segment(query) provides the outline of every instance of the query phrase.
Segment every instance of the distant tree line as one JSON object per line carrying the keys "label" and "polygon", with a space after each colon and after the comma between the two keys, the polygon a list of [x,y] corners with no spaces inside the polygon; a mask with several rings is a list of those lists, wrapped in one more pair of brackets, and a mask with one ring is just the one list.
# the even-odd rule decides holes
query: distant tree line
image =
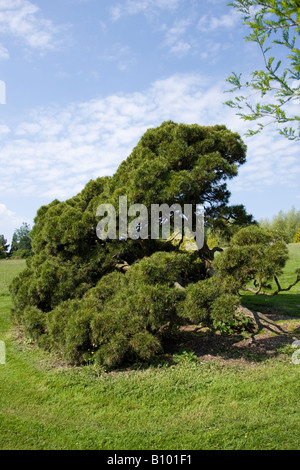
{"label": "distant tree line", "polygon": [[259,226],[267,231],[271,232],[279,238],[283,239],[287,243],[293,243],[297,242],[296,234],[299,233],[300,225],[300,211],[296,211],[296,210],[293,206],[292,209],[287,212],[279,211],[278,215],[274,215],[272,219],[263,219],[259,221]]}
{"label": "distant tree line", "polygon": [[31,243],[30,232],[31,230],[29,224],[23,222],[20,228],[16,229],[13,235],[11,244],[8,243],[7,240],[3,234],[0,235],[0,260],[8,257],[13,258],[26,258],[31,255]]}

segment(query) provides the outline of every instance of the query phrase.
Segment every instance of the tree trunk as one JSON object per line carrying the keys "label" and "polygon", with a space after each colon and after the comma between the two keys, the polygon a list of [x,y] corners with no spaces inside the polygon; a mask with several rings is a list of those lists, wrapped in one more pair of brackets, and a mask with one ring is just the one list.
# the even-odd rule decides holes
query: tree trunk
{"label": "tree trunk", "polygon": [[206,242],[205,241],[203,246],[200,251],[199,249],[198,256],[205,262],[205,266],[207,277],[212,277],[215,273],[211,265],[214,259],[215,253],[218,252],[223,252],[223,249],[219,247],[215,247],[212,249],[209,248]]}

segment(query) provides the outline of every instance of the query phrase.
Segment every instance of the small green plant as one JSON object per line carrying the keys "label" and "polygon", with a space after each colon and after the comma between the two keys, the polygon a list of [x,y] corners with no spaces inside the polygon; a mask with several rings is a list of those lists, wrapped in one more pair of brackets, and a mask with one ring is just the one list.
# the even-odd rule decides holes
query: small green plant
{"label": "small green plant", "polygon": [[93,343],[91,347],[91,349],[90,347],[85,355],[84,354],[83,361],[84,363],[90,365],[90,364],[94,364],[94,360],[95,356],[94,356],[99,346]]}
{"label": "small green plant", "polygon": [[173,360],[175,364],[182,365],[195,364],[198,360],[197,356],[196,355],[193,351],[189,350],[184,350],[174,355],[173,356]]}
{"label": "small green plant", "polygon": [[254,326],[252,319],[241,313],[236,313],[233,318],[225,321],[220,320],[214,321],[213,326],[216,331],[222,335],[231,335],[235,333],[239,333],[252,331]]}

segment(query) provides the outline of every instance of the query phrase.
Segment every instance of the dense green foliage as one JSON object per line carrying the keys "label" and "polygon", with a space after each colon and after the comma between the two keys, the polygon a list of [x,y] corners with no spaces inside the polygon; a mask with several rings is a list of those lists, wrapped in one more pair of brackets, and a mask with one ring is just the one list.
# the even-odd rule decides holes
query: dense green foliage
{"label": "dense green foliage", "polygon": [[251,280],[256,285],[260,287],[265,286],[275,276],[279,276],[288,258],[288,250],[285,243],[281,240],[277,240],[273,238],[272,234],[264,231],[260,228],[255,226],[242,229],[233,236],[230,247],[220,256],[214,261],[214,267],[220,277],[225,279],[232,286],[241,286],[244,288]]}
{"label": "dense green foliage", "polygon": [[[184,244],[163,240],[139,239],[100,240],[96,235],[97,218],[96,209],[100,203],[112,203],[118,215],[119,196],[127,196],[129,204],[142,203],[148,208],[153,204],[204,204],[206,211],[206,223],[208,227],[219,227],[247,225],[252,221],[242,206],[228,207],[229,192],[225,180],[237,175],[237,167],[245,161],[245,147],[238,134],[232,133],[223,126],[204,127],[166,122],[158,128],[148,130],[130,155],[111,178],[105,177],[89,182],[80,194],[64,202],[55,201],[39,209],[30,235],[34,254],[27,262],[27,267],[13,282],[11,288],[14,303],[13,320],[23,325],[26,333],[42,346],[61,352],[71,362],[85,362],[91,353],[94,360],[109,367],[115,367],[127,361],[146,360],[162,350],[165,338],[175,334],[183,321],[203,322],[209,325],[234,318],[238,289],[252,276],[270,277],[279,271],[286,256],[284,244],[270,245],[271,238],[261,231],[254,233],[255,242],[239,248],[236,257],[251,260],[245,266],[245,274],[240,278],[236,261],[227,271],[221,263],[217,267],[223,275],[211,277],[211,264],[216,250],[210,250],[205,243],[202,249],[191,252],[184,249]],[[259,256],[265,256],[265,264],[254,265]],[[275,261],[269,253],[276,247]],[[255,255],[249,255],[255,244]]]}

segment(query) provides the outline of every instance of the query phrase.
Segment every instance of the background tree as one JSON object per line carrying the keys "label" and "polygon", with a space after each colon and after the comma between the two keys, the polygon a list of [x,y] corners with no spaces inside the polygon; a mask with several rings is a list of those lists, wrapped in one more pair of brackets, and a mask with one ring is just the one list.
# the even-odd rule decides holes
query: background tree
{"label": "background tree", "polygon": [[[254,71],[249,80],[242,81],[242,74],[233,73],[227,80],[233,87],[230,92],[240,91],[245,89],[247,94],[235,96],[234,100],[226,101],[227,105],[238,110],[237,114],[247,121],[263,119],[268,122],[259,122],[256,131],[248,130],[248,136],[258,133],[267,125],[274,122],[279,124],[286,123],[293,124],[289,127],[280,128],[278,132],[291,140],[300,140],[300,116],[295,114],[295,107],[290,107],[291,103],[299,103],[300,95],[300,56],[299,43],[300,21],[300,0],[287,0],[283,1],[271,0],[236,0],[228,5],[230,5],[243,14],[243,21],[250,29],[250,33],[244,40],[257,43],[262,55],[264,63],[264,69]],[[257,94],[261,96],[257,103]]]}
{"label": "background tree", "polygon": [[30,255],[31,251],[31,243],[30,232],[31,230],[29,224],[23,222],[20,228],[15,230],[12,239],[10,254],[15,257],[26,257]]}
{"label": "background tree", "polygon": [[0,238],[0,258],[3,258],[7,256],[8,249],[10,245],[7,243],[7,239],[1,233]]}
{"label": "background tree", "polygon": [[286,243],[292,243],[298,228],[300,225],[300,211],[296,211],[295,207],[291,207],[293,208],[287,212],[281,211],[280,210],[278,214],[274,215],[272,219],[263,219],[259,221],[259,226],[264,229],[270,232],[278,238],[282,238]]}

